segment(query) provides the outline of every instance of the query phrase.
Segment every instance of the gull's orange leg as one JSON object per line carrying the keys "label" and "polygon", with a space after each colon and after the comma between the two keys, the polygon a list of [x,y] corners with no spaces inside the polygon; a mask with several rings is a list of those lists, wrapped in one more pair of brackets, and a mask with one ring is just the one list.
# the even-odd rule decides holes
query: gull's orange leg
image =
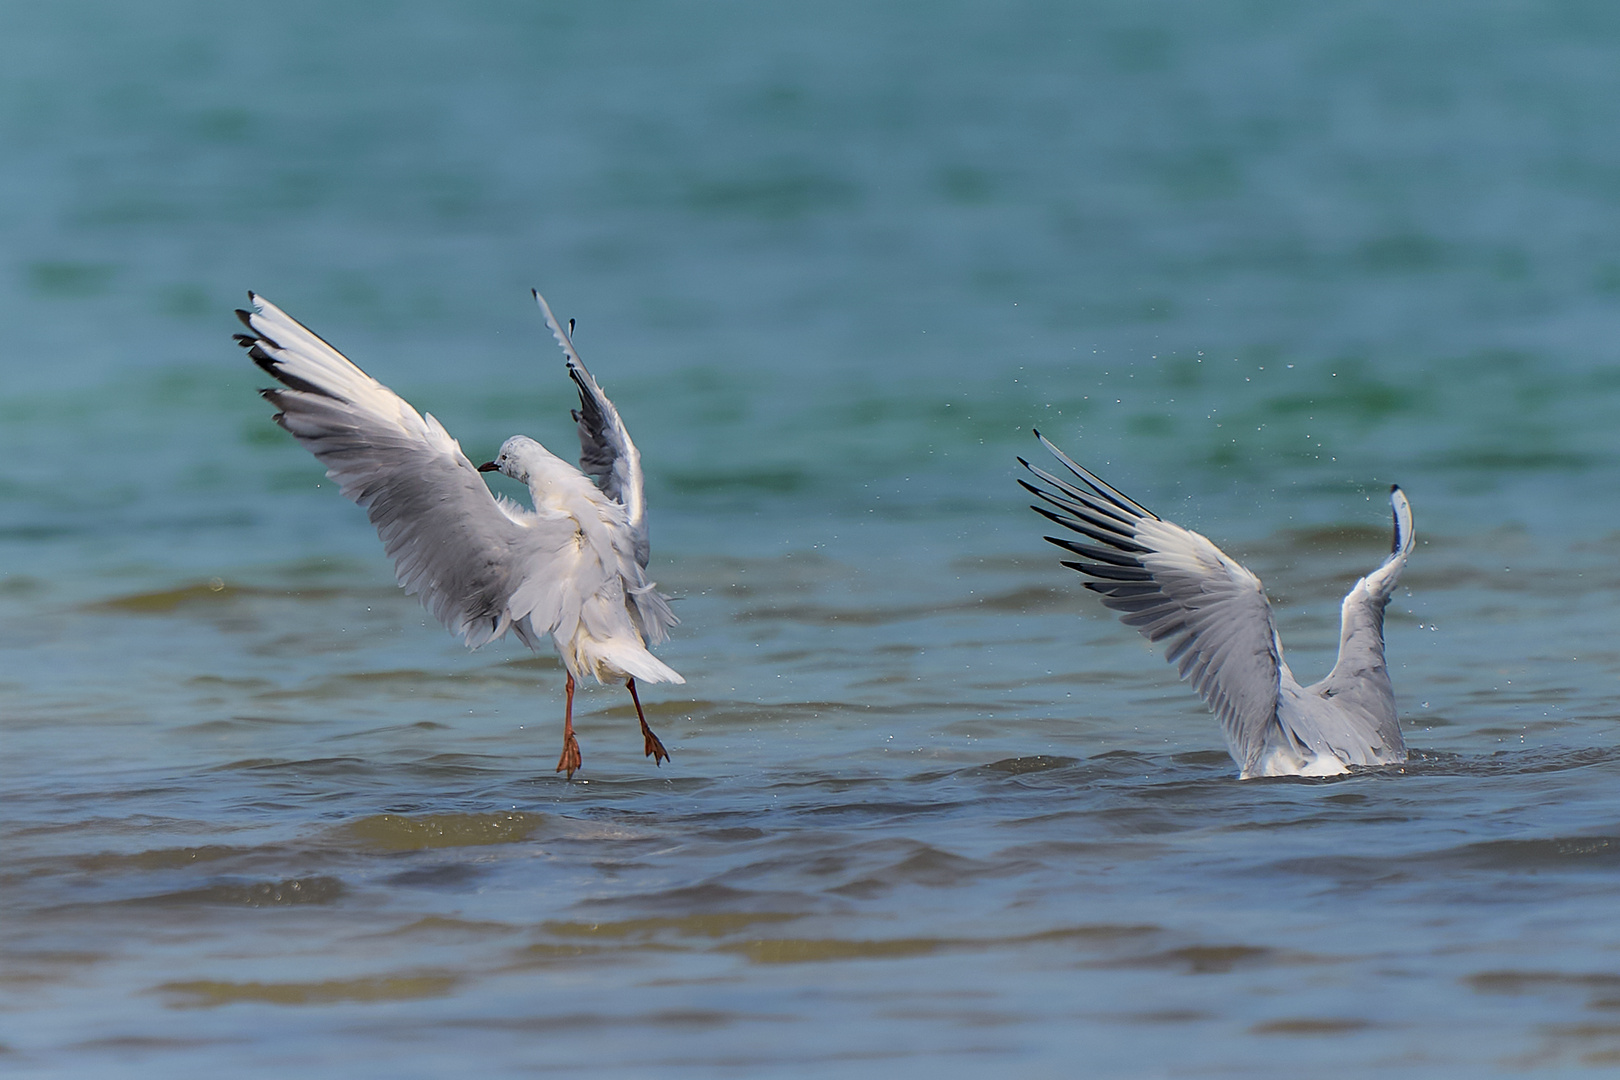
{"label": "gull's orange leg", "polygon": [[654,756],[655,764],[661,766],[661,761],[670,759],[670,755],[661,742],[647,724],[636,691],[634,679],[630,677],[626,684],[634,702],[644,737],[644,756]]}
{"label": "gull's orange leg", "polygon": [[569,672],[566,681],[566,696],[564,746],[556,771],[565,771],[570,780],[574,772],[581,767],[582,757],[572,724],[572,706],[575,689],[575,679]]}

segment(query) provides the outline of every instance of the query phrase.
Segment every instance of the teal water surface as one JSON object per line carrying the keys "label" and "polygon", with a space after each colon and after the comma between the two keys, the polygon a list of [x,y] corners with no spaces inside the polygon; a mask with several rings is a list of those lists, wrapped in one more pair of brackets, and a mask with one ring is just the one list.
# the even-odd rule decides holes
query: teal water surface
{"label": "teal water surface", "polygon": [[[1620,647],[1620,366],[1620,13],[1603,4],[829,5],[69,3],[0,7],[0,1068],[11,1076],[580,1075],[1468,1076],[1613,1069],[1620,1060]],[[265,380],[230,342],[231,310],[257,289],[447,426],[476,461],[519,431],[569,453],[571,388],[526,290],[546,291],[646,456],[656,577],[684,621],[660,653],[688,682],[642,692],[672,761],[653,767],[622,690],[589,688],[579,698],[584,771],[559,777],[562,668],[507,641],[469,654],[396,587],[375,535],[253,393]],[[1388,551],[1388,484],[1411,494],[1420,542],[1386,626],[1411,763],[1340,779],[1238,782],[1215,723],[1157,654],[1079,588],[1013,482],[1035,426],[1151,509],[1208,535],[1265,580],[1294,669],[1309,682],[1333,663],[1339,598]]]}

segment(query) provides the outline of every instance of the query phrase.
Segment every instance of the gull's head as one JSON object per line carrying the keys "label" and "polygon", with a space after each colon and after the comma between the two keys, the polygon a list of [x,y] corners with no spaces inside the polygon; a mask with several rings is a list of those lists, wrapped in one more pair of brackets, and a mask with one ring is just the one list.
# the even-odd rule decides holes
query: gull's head
{"label": "gull's head", "polygon": [[506,440],[495,459],[478,466],[478,471],[483,472],[497,471],[521,483],[529,484],[534,466],[540,461],[551,456],[541,445],[529,437],[518,435]]}

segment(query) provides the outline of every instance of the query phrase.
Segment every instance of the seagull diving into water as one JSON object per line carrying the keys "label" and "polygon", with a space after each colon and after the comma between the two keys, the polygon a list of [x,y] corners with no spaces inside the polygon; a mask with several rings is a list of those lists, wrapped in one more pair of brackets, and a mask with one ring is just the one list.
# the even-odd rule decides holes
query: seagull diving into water
{"label": "seagull diving into water", "polygon": [[[617,412],[584,365],[544,299],[533,294],[562,350],[581,401],[574,417],[582,449],[578,469],[524,435],[509,437],[494,460],[475,468],[432,414],[423,414],[276,307],[250,292],[251,311],[236,311],[249,333],[235,335],[251,359],[283,385],[261,391],[278,410],[274,419],[315,455],[345,496],[365,508],[395,566],[399,583],[472,649],[512,632],[531,649],[548,633],[567,670],[564,745],[557,769],[571,777],[582,761],[571,718],[576,679],[622,680],[633,697],[647,754],[659,763],[670,756],[644,719],[635,681],[685,683],[681,676],[648,652],[678,620],[646,574],[649,544],[640,456]],[[534,510],[493,495],[478,473],[496,470],[529,486]]]}
{"label": "seagull diving into water", "polygon": [[1166,656],[1218,717],[1241,778],[1287,775],[1325,776],[1346,773],[1349,767],[1401,763],[1407,758],[1384,654],[1383,615],[1415,541],[1409,500],[1397,485],[1390,492],[1395,527],[1391,555],[1352,588],[1342,603],[1340,648],[1335,666],[1324,680],[1303,688],[1285,663],[1273,615],[1258,578],[1199,534],[1162,519],[1083,468],[1037,432],[1042,443],[1084,486],[1079,486],[1017,459],[1053,491],[1022,480],[1018,483],[1061,513],[1036,505],[1032,509],[1086,540],[1047,536],[1048,541],[1084,559],[1062,563],[1090,578],[1084,586],[1102,595],[1102,602],[1152,641],[1170,640]]}

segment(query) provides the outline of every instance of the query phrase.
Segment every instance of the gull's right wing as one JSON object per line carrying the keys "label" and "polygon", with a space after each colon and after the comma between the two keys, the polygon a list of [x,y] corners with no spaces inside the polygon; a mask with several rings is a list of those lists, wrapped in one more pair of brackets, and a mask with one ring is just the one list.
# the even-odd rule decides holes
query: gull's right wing
{"label": "gull's right wing", "polygon": [[1068,458],[1037,432],[1042,443],[1084,486],[1078,486],[1019,459],[1048,489],[1020,480],[1020,485],[1062,513],[1036,505],[1033,510],[1084,539],[1047,536],[1048,541],[1083,558],[1063,563],[1087,577],[1086,588],[1101,594],[1102,602],[1154,643],[1170,638],[1166,655],[1219,719],[1234,757],[1247,768],[1263,749],[1265,732],[1277,719],[1281,661],[1273,617],[1259,579],[1201,535],[1161,519]]}
{"label": "gull's right wing", "polygon": [[1346,733],[1326,731],[1329,741],[1342,746],[1374,746],[1374,761],[1405,761],[1406,750],[1400,729],[1393,688],[1387,668],[1383,632],[1385,609],[1415,544],[1413,518],[1407,495],[1397,486],[1391,486],[1390,497],[1393,522],[1392,550],[1379,567],[1356,583],[1341,603],[1341,643],[1334,669],[1321,681],[1308,690],[1334,700],[1342,710],[1354,713],[1366,730]]}
{"label": "gull's right wing", "polygon": [[[430,414],[423,415],[312,332],[261,297],[249,293],[252,309],[236,311],[249,332],[235,336],[256,364],[283,384],[261,392],[279,410],[274,419],[315,455],[345,496],[364,508],[395,564],[399,582],[470,647],[484,645],[527,617],[536,633],[550,632],[564,616],[562,590],[544,587],[548,580],[563,578],[575,550],[573,523],[536,514],[494,497],[457,443]],[[524,599],[514,607],[514,596],[525,582]]]}

